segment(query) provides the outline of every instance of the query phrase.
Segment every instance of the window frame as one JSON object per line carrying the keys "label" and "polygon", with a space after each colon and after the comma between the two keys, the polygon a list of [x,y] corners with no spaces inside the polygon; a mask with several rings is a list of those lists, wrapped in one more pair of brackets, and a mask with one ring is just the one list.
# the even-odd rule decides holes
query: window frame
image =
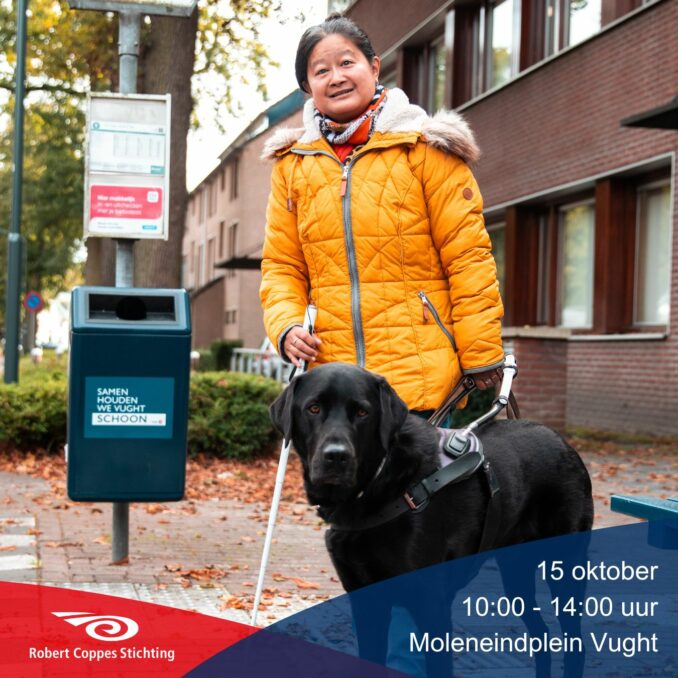
{"label": "window frame", "polygon": [[[635,312],[638,289],[638,228],[639,192],[644,189],[664,187],[674,191],[675,171],[669,163],[638,166],[612,174],[596,177],[565,194],[566,187],[555,187],[551,193],[508,205],[500,211],[491,210],[487,222],[494,223],[506,218],[506,293],[504,297],[506,325],[512,327],[534,326],[561,329],[569,334],[602,336],[641,333],[666,334],[669,323],[639,323]],[[583,203],[594,204],[593,245],[593,301],[592,323],[591,327],[568,327],[562,324],[561,294],[562,278],[562,260],[559,252],[562,245],[562,233],[559,228],[559,211]],[[673,210],[670,214],[668,253],[673,258]],[[669,262],[669,271],[676,265],[672,258]]]}

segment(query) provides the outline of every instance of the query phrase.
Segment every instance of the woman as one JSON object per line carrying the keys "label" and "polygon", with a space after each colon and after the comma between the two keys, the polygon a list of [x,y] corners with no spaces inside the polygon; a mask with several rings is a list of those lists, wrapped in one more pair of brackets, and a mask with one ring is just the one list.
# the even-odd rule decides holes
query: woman
{"label": "woman", "polygon": [[[365,33],[349,19],[333,14],[321,24],[304,32],[296,55],[296,76],[301,89],[312,96],[305,104],[303,129],[277,131],[266,145],[265,156],[275,158],[263,256],[261,293],[266,331],[283,358],[297,365],[302,360],[321,363],[335,361],[354,363],[384,376],[413,411],[426,412],[438,407],[463,374],[471,374],[480,389],[498,382],[503,358],[500,327],[502,308],[490,242],[482,219],[482,198],[468,165],[479,153],[467,124],[455,113],[442,112],[430,119],[423,109],[410,104],[402,90],[382,88],[378,82],[380,63]],[[318,306],[316,334],[310,335],[302,326],[305,308],[311,300]]]}

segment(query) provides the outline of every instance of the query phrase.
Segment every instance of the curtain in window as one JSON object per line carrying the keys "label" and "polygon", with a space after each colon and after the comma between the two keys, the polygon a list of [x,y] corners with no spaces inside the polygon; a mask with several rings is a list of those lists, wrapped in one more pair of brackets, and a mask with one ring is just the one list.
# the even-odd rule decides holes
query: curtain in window
{"label": "curtain in window", "polygon": [[639,192],[637,234],[636,287],[636,300],[635,319],[636,323],[663,324],[668,323],[669,311],[670,263],[669,249],[670,241],[670,191],[668,186],[644,189]]}
{"label": "curtain in window", "polygon": [[594,246],[594,210],[592,204],[585,204],[560,209],[560,263],[559,271],[560,307],[560,325],[566,327],[590,327],[592,322],[593,268]]}

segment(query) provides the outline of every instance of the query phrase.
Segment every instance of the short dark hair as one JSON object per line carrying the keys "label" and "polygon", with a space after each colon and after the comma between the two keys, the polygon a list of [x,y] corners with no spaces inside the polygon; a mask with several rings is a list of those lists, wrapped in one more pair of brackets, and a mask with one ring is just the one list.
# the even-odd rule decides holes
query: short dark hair
{"label": "short dark hair", "polygon": [[339,34],[351,41],[365,56],[370,64],[376,55],[367,33],[351,19],[335,12],[329,15],[321,24],[308,28],[301,37],[297,50],[295,62],[295,73],[300,89],[308,93],[304,85],[307,81],[308,60],[312,51],[321,40],[331,34]]}

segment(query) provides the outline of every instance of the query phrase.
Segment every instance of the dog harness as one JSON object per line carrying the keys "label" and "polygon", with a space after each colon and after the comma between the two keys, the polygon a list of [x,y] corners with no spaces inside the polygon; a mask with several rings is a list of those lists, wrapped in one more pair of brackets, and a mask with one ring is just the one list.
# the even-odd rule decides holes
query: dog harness
{"label": "dog harness", "polygon": [[[339,531],[358,531],[372,528],[390,521],[407,512],[416,513],[425,510],[434,494],[450,484],[466,480],[482,467],[489,491],[489,498],[480,542],[479,551],[489,550],[495,546],[501,523],[501,512],[499,498],[500,486],[490,463],[484,456],[482,444],[474,431],[492,419],[506,406],[513,419],[521,417],[511,390],[512,381],[518,370],[514,355],[507,355],[504,362],[502,384],[491,410],[461,430],[438,428],[439,438],[438,452],[439,460],[439,469],[409,489],[399,498],[385,505],[381,510],[367,518],[358,521],[339,524],[327,519],[332,528]],[[465,376],[456,386],[445,401],[428,420],[431,425],[438,426],[461,399],[476,388],[471,376]],[[379,475],[386,461],[385,456],[372,480]]]}
{"label": "dog harness", "polygon": [[[383,506],[379,511],[360,521],[336,523],[329,519],[332,528],[339,531],[357,531],[369,529],[391,521],[405,513],[419,513],[426,509],[433,495],[448,485],[466,480],[482,467],[488,486],[490,494],[479,551],[492,549],[500,526],[498,499],[499,485],[489,460],[485,459],[481,441],[475,434],[459,430],[438,428],[439,444],[438,449],[439,469],[407,490],[401,497]],[[381,465],[375,477],[383,467]]]}

